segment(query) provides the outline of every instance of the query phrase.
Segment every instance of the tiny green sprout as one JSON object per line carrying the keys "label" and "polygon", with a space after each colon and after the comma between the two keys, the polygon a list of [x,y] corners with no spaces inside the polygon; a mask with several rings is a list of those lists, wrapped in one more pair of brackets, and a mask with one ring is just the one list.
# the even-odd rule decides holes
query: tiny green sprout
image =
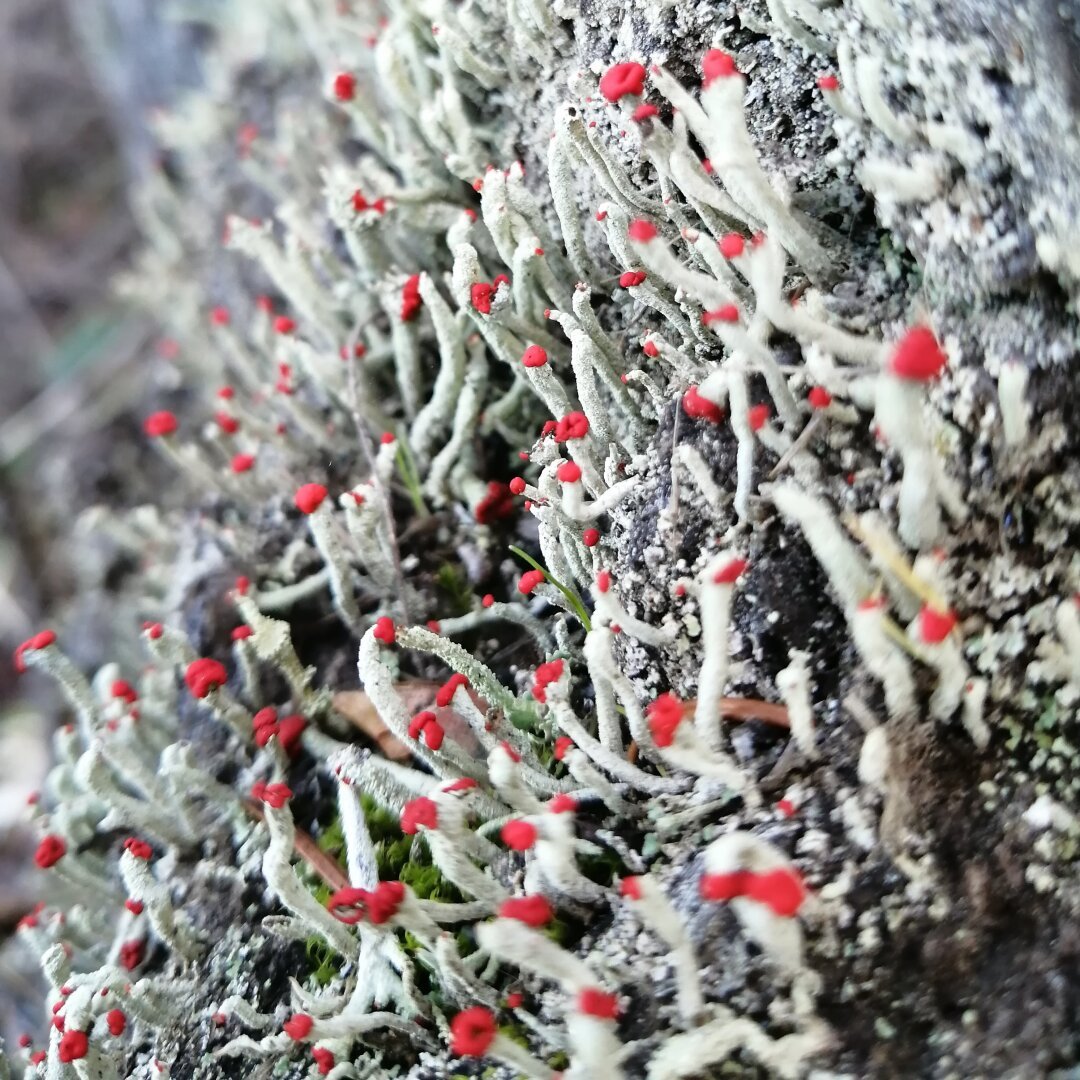
{"label": "tiny green sprout", "polygon": [[397,448],[395,458],[399,474],[405,486],[418,518],[423,519],[430,517],[430,512],[424,500],[418,466],[407,439],[399,436],[396,440]]}

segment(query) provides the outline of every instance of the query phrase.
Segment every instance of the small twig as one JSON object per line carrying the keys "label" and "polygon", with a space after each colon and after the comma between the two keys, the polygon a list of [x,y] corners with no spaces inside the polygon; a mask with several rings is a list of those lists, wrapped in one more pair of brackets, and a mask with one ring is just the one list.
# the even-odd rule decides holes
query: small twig
{"label": "small twig", "polygon": [[[297,827],[295,831],[294,848],[295,852],[326,885],[335,891],[350,887],[350,882],[346,873],[328,854],[318,847],[317,843],[309,833]],[[265,820],[265,814],[260,805],[253,800],[244,799],[242,804],[251,816],[261,822]]]}
{"label": "small twig", "polygon": [[802,450],[821,424],[823,414],[817,411],[799,435],[773,468],[768,475],[769,480],[773,479],[786,468],[795,455]]}

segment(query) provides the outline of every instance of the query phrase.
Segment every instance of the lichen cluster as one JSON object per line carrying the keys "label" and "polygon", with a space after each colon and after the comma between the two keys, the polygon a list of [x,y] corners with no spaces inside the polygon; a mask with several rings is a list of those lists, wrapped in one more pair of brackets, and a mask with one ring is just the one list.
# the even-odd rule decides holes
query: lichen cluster
{"label": "lichen cluster", "polygon": [[[955,465],[961,434],[936,403],[965,387],[960,351],[920,309],[879,326],[839,315],[831,293],[853,252],[764,168],[744,111],[749,83],[720,33],[679,78],[665,56],[620,52],[575,75],[553,116],[544,169],[526,172],[501,130],[508,109],[573,52],[576,12],[568,5],[403,0],[377,22],[357,5],[270,0],[237,13],[208,60],[208,90],[158,122],[169,165],[140,195],[147,246],[123,286],[169,326],[158,386],[178,403],[146,417],[146,444],[170,460],[177,492],[100,526],[146,565],[130,601],[144,622],[142,671],[109,665],[87,681],[50,630],[26,641],[16,659],[59,680],[75,719],[55,735],[56,764],[36,808],[50,899],[19,931],[42,958],[52,1022],[46,1044],[7,1055],[42,1077],[286,1075],[451,1077],[497,1062],[506,1077],[676,1080],[737,1063],[784,1077],[864,1062],[837,1036],[837,1013],[870,979],[883,935],[948,920],[946,872],[921,827],[912,777],[920,751],[971,765],[1027,731],[994,664],[1019,635],[1038,644],[1023,677],[1045,709],[1073,710],[1080,678],[1080,622],[1067,551],[1053,558],[1018,627],[973,606],[963,546],[986,512]],[[953,129],[903,108],[887,90],[885,55],[857,53],[846,7],[769,0],[770,27],[787,46],[810,51],[805,84],[849,144],[883,139],[904,150],[906,165],[864,159],[861,180],[892,206],[942,195]],[[1052,424],[1035,424],[1025,366],[1002,365],[982,435],[1006,476],[1022,476],[1024,455],[1063,445]],[[1062,842],[1078,827],[1061,787],[1040,781],[1023,810],[1047,864],[1072,862]],[[200,625],[174,587],[176,570],[213,583],[229,643]],[[232,99],[255,46],[277,111],[244,121]],[[355,678],[387,741],[362,742],[348,721]],[[1071,753],[1061,735],[1030,768],[1040,778]],[[858,909],[858,888],[876,875],[893,897]],[[862,2],[860,34],[893,17],[886,4]],[[1057,898],[1063,884],[1046,868],[1034,887]],[[788,617],[805,590],[811,618]],[[223,224],[206,210],[238,201]]]}

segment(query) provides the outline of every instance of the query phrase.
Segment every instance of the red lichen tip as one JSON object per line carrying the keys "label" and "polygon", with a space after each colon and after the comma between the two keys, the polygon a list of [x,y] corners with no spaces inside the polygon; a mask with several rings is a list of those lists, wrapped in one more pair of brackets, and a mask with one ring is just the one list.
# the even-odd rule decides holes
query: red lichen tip
{"label": "red lichen tip", "polygon": [[745,895],[749,875],[747,871],[738,870],[727,873],[711,873],[703,874],[699,880],[699,893],[703,899],[718,902],[723,902]]}
{"label": "red lichen tip", "polygon": [[577,1008],[580,1013],[606,1020],[615,1020],[619,1014],[618,997],[614,994],[609,994],[595,988],[585,988],[579,992],[577,999]]}
{"label": "red lichen tip", "polygon": [[644,354],[650,358],[654,358],[659,355],[659,349],[656,343],[652,340],[648,340],[642,346]]}
{"label": "red lichen tip", "polygon": [[714,574],[712,579],[715,584],[726,585],[734,583],[745,571],[749,565],[747,560],[740,558],[733,558],[720,567]]}
{"label": "red lichen tip", "polygon": [[356,90],[356,78],[353,74],[346,72],[342,72],[335,75],[332,84],[332,91],[335,98],[340,101],[350,101],[354,99]]}
{"label": "red lichen tip", "polygon": [[554,435],[555,441],[561,443],[569,440],[584,438],[589,432],[589,422],[584,412],[574,411],[567,414],[558,420]]}
{"label": "red lichen tip", "polygon": [[550,812],[555,814],[570,813],[575,813],[578,808],[578,802],[574,797],[566,793],[558,793],[548,801],[545,808]]}
{"label": "red lichen tip", "polygon": [[728,304],[716,309],[704,312],[702,319],[703,323],[707,326],[717,322],[731,324],[738,323],[740,319],[740,312],[737,306],[733,304]]}
{"label": "red lichen tip", "polygon": [[554,749],[554,758],[559,761],[563,761],[566,755],[574,746],[573,740],[567,736],[561,736],[555,740]]}
{"label": "red lichen tip", "polygon": [[809,405],[815,410],[822,410],[827,408],[831,405],[833,400],[832,396],[824,387],[818,386],[813,386],[809,392],[807,398]]}
{"label": "red lichen tip", "polygon": [[765,404],[759,404],[750,408],[748,415],[749,425],[753,431],[759,431],[769,420],[771,413],[771,409],[769,405]]}
{"label": "red lichen tip", "polygon": [[535,368],[543,366],[547,363],[548,359],[547,352],[540,345],[533,344],[526,348],[522,356],[522,363],[527,368]]}
{"label": "red lichen tip", "polygon": [[474,512],[474,517],[478,524],[486,525],[512,516],[516,509],[512,497],[513,493],[513,487],[497,480],[490,480],[488,484],[486,493],[477,505]]}
{"label": "red lichen tip", "polygon": [[647,278],[647,274],[643,271],[626,271],[620,275],[619,281],[619,285],[624,288],[631,288],[636,287],[644,283]]}
{"label": "red lichen tip", "polygon": [[221,431],[227,434],[231,435],[235,434],[239,431],[240,425],[236,418],[224,411],[219,411],[214,414],[214,419]]}
{"label": "red lichen tip", "polygon": [[141,940],[125,941],[121,946],[119,958],[121,966],[130,971],[134,971],[142,962],[145,952],[145,942]]}
{"label": "red lichen tip", "polygon": [[47,869],[52,867],[65,855],[67,850],[65,841],[59,836],[54,834],[47,834],[39,843],[35,851],[34,860],[37,867],[41,869]]}
{"label": "red lichen tip", "polygon": [[400,318],[402,322],[410,322],[416,315],[422,306],[422,301],[419,290],[420,282],[420,274],[414,274],[408,278],[402,288]]}
{"label": "red lichen tip", "polygon": [[380,435],[380,445],[389,445],[395,442],[396,437],[393,432],[385,431]]}
{"label": "red lichen tip", "polygon": [[520,578],[518,584],[518,591],[523,595],[528,595],[539,585],[544,582],[545,576],[543,572],[539,570],[530,570],[523,573]]}
{"label": "red lichen tip", "polygon": [[509,490],[515,495],[519,495],[523,494],[526,488],[526,481],[521,477],[514,477],[509,482]]}
{"label": "red lichen tip", "polygon": [[512,919],[522,922],[533,928],[539,928],[548,924],[554,916],[554,912],[548,900],[542,896],[535,896],[515,897],[508,899],[501,904],[498,911],[498,917]]}
{"label": "red lichen tip", "polygon": [[294,504],[304,515],[311,515],[323,502],[329,493],[324,485],[318,483],[308,483],[298,488],[294,496]]}
{"label": "red lichen tip", "polygon": [[460,673],[454,672],[439,688],[436,694],[435,703],[437,707],[448,707],[452,702],[457,689],[468,686],[468,682],[465,676]]}
{"label": "red lichen tip", "polygon": [[525,851],[532,847],[537,838],[537,830],[535,826],[526,821],[514,819],[505,823],[501,830],[500,835],[504,843],[514,851]]}
{"label": "red lichen tip", "polygon": [[55,633],[50,630],[44,630],[34,635],[15,648],[13,658],[16,672],[21,674],[27,670],[24,658],[24,653],[46,648],[54,644],[57,639]]}
{"label": "red lichen tip", "polygon": [[569,461],[561,464],[556,471],[557,480],[563,483],[575,483],[581,480],[582,472],[579,466],[575,462]]}
{"label": "red lichen tip", "polygon": [[785,868],[781,867],[767,872],[748,874],[745,893],[748,898],[768,906],[776,916],[791,917],[797,913],[806,898],[807,892],[800,874],[793,868]]}
{"label": "red lichen tip", "polygon": [[227,682],[227,672],[225,668],[220,662],[210,658],[200,658],[193,661],[187,666],[184,676],[185,682],[193,696],[202,699]]}
{"label": "red lichen tip", "polygon": [[290,335],[296,330],[296,322],[291,318],[284,315],[278,315],[273,322],[273,328],[275,332],[281,335]]}
{"label": "red lichen tip", "polygon": [[701,395],[696,386],[691,386],[684,394],[682,398],[682,406],[685,413],[691,418],[705,420],[712,423],[721,423],[725,416],[724,412],[718,405]]}
{"label": "red lichen tip", "polygon": [[837,77],[832,74],[824,74],[817,77],[817,87],[823,91],[829,92],[838,90],[840,85]]}
{"label": "red lichen tip", "polygon": [[237,474],[241,474],[247,472],[254,466],[256,458],[254,454],[244,453],[238,453],[231,458],[230,466],[232,471]]}
{"label": "red lichen tip", "polygon": [[629,238],[634,241],[641,243],[646,243],[654,239],[658,234],[656,227],[650,222],[644,219],[635,219],[629,224],[628,231]]}
{"label": "red lichen tip", "polygon": [[642,64],[635,62],[616,63],[600,78],[599,89],[604,99],[613,103],[628,95],[638,97],[642,96],[646,75],[646,69]]}
{"label": "red lichen tip", "polygon": [[648,103],[642,103],[636,108],[632,114],[632,120],[638,123],[641,123],[648,119],[654,118],[659,115],[659,109],[655,105]]}
{"label": "red lichen tip", "polygon": [[943,611],[926,604],[921,609],[919,613],[919,632],[922,639],[925,643],[936,644],[941,643],[953,630],[957,622],[957,617],[953,611],[947,609]]}
{"label": "red lichen tip", "polygon": [[608,593],[611,583],[611,573],[607,570],[601,570],[596,577],[596,587],[599,593]]}
{"label": "red lichen tip", "polygon": [[488,1009],[482,1006],[475,1006],[456,1014],[450,1025],[450,1048],[452,1053],[458,1056],[483,1057],[497,1036],[497,1027],[494,1014]]}
{"label": "red lichen tip", "polygon": [[732,232],[724,235],[718,243],[719,249],[722,255],[727,259],[733,259],[742,255],[745,248],[745,240],[740,234]]}
{"label": "red lichen tip", "polygon": [[595,547],[598,543],[600,539],[600,533],[598,529],[594,528],[587,528],[582,535],[582,541],[585,546],[589,548]]}
{"label": "red lichen tip", "polygon": [[305,1013],[299,1012],[293,1014],[283,1025],[283,1032],[295,1041],[301,1041],[307,1038],[315,1024],[312,1017]]}
{"label": "red lichen tip", "polygon": [[324,1047],[312,1047],[312,1056],[318,1068],[319,1075],[326,1076],[333,1070],[336,1062],[336,1058],[332,1051]]}
{"label": "red lichen tip", "polygon": [[492,607],[496,601],[494,595],[490,593],[486,593],[481,599],[481,606],[486,609]]}
{"label": "red lichen tip", "polygon": [[492,301],[496,292],[496,286],[488,282],[475,282],[470,289],[470,301],[473,308],[482,314],[490,315],[492,306]]}
{"label": "red lichen tip", "polygon": [[375,639],[388,646],[394,644],[396,637],[396,629],[393,620],[387,616],[381,616],[376,622],[372,634]]}
{"label": "red lichen tip", "polygon": [[66,1064],[85,1058],[88,1052],[89,1042],[87,1034],[82,1031],[70,1030],[63,1033],[58,1045],[58,1055],[59,1061]]}
{"label": "red lichen tip", "polygon": [[174,434],[178,428],[178,422],[176,416],[171,411],[161,410],[151,414],[144,420],[143,427],[144,432],[148,437],[155,438],[164,437]]}
{"label": "red lichen tip", "polygon": [[546,691],[547,687],[561,678],[564,671],[564,662],[561,658],[538,665],[534,673],[534,682],[533,693],[534,699],[541,703],[546,703]]}
{"label": "red lichen tip", "polygon": [[210,320],[213,325],[220,326],[226,326],[230,324],[231,318],[229,310],[223,306],[215,306],[210,313]]}
{"label": "red lichen tip", "polygon": [[684,706],[682,701],[670,692],[659,696],[647,707],[648,723],[654,740],[659,747],[669,747],[674,743],[676,731],[684,716]]}
{"label": "red lichen tip", "polygon": [[941,348],[932,331],[926,327],[919,326],[908,330],[896,345],[887,363],[888,370],[897,377],[908,380],[926,382],[938,377],[946,366],[948,358]]}
{"label": "red lichen tip", "polygon": [[640,900],[642,895],[640,878],[635,876],[630,876],[622,879],[619,883],[619,890],[622,897],[633,900]]}
{"label": "red lichen tip", "polygon": [[732,56],[720,49],[710,49],[705,54],[702,61],[703,79],[703,85],[707,87],[716,79],[736,76],[740,74]]}
{"label": "red lichen tip", "polygon": [[123,849],[134,857],[148,862],[153,857],[153,851],[149,843],[136,837],[128,837],[123,844]]}
{"label": "red lichen tip", "polygon": [[414,835],[421,826],[430,829],[436,829],[438,825],[438,818],[437,807],[431,799],[423,796],[406,803],[403,808],[400,819],[400,827],[405,835]]}

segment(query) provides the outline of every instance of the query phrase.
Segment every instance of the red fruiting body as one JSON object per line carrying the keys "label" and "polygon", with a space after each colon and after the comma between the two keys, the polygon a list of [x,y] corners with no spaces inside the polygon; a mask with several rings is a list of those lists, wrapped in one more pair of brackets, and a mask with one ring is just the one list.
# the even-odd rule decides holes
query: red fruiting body
{"label": "red fruiting body", "polygon": [[569,461],[560,465],[557,470],[556,475],[557,479],[563,483],[572,483],[580,481],[582,473],[580,468],[575,462]]}
{"label": "red fruiting body", "polygon": [[82,1031],[73,1030],[65,1032],[59,1041],[58,1048],[58,1057],[61,1062],[66,1064],[86,1057],[89,1043],[87,1034]]}
{"label": "red fruiting body", "polygon": [[294,496],[294,502],[297,508],[305,515],[310,515],[319,507],[327,496],[328,492],[324,485],[316,483],[308,483],[298,488]]}
{"label": "red fruiting body", "polygon": [[589,421],[584,413],[576,411],[567,414],[558,421],[555,432],[555,441],[561,443],[573,439],[584,438],[589,430]]}
{"label": "red fruiting body", "polygon": [[673,694],[669,692],[660,696],[647,707],[649,729],[658,747],[670,747],[674,742],[677,729],[683,718],[683,703]]}
{"label": "red fruiting body", "polygon": [[318,1067],[318,1073],[325,1076],[329,1074],[333,1068],[336,1060],[334,1054],[328,1049],[324,1047],[313,1047],[312,1052],[313,1058]]}
{"label": "red fruiting body", "polygon": [[280,315],[274,319],[273,326],[274,331],[281,335],[290,335],[296,330],[296,323],[291,317]]}
{"label": "red fruiting body", "polygon": [[644,219],[635,219],[629,224],[628,231],[629,238],[637,242],[645,243],[650,241],[655,238],[658,234],[656,227],[650,222]]}
{"label": "red fruiting body", "polygon": [[241,596],[246,596],[250,587],[250,579],[244,575],[240,575],[235,579],[234,586],[234,591]]}
{"label": "red fruiting body", "polygon": [[131,899],[125,900],[125,908],[134,915],[140,915],[144,908],[143,902]]}
{"label": "red fruiting body", "polygon": [[707,87],[716,79],[730,77],[739,74],[733,57],[719,49],[711,49],[706,52],[702,62],[703,76],[703,85]]}
{"label": "red fruiting body", "polygon": [[953,630],[957,622],[955,613],[947,609],[943,611],[934,608],[929,605],[924,605],[919,612],[919,630],[922,640],[927,643],[937,644],[943,641]]}
{"label": "red fruiting body", "polygon": [[231,415],[223,411],[215,412],[214,417],[215,421],[222,432],[229,435],[236,434],[239,430],[240,426],[238,421]]}
{"label": "red fruiting body", "polygon": [[332,85],[332,90],[335,97],[341,101],[351,101],[355,97],[356,87],[356,79],[354,75],[346,72],[335,74]]}
{"label": "red fruiting body", "polygon": [[767,872],[747,875],[745,894],[748,898],[766,905],[777,915],[783,917],[790,917],[796,914],[806,897],[806,890],[800,875],[794,869],[778,868]]}
{"label": "red fruiting body", "polygon": [[456,1055],[482,1057],[496,1038],[497,1032],[495,1017],[490,1010],[482,1006],[475,1006],[456,1014],[450,1025],[451,1039],[450,1044],[451,1052]]}
{"label": "red fruiting body", "polygon": [[498,745],[501,750],[515,763],[520,763],[522,759],[520,754],[514,749],[508,741],[502,740]]}
{"label": "red fruiting body", "polygon": [[489,608],[494,605],[495,601],[493,594],[487,593],[481,599],[481,606],[484,608]]}
{"label": "red fruiting body", "polygon": [[499,917],[512,919],[522,922],[533,928],[539,928],[548,924],[554,916],[554,912],[550,904],[543,896],[536,896],[514,897],[503,902],[498,911]]}
{"label": "red fruiting body", "polygon": [[419,293],[420,275],[415,274],[408,278],[403,286],[401,295],[402,299],[400,313],[401,322],[409,322],[416,316],[422,305],[422,300]]}
{"label": "red fruiting body", "polygon": [[128,852],[135,858],[146,860],[152,859],[153,851],[149,843],[136,837],[130,837],[125,840],[123,846],[124,850]]}
{"label": "red fruiting body", "polygon": [[546,703],[546,687],[561,678],[564,670],[564,660],[558,659],[538,665],[534,674],[534,682],[533,695],[535,699],[541,703]]}
{"label": "red fruiting body", "polygon": [[129,971],[135,970],[142,962],[145,950],[145,942],[141,940],[125,941],[120,948],[119,958],[121,966]]}
{"label": "red fruiting body", "polygon": [[42,869],[48,869],[55,865],[66,853],[66,844],[62,838],[54,834],[49,834],[42,839],[36,849],[34,857],[35,864]]}
{"label": "red fruiting body", "polygon": [[169,436],[175,433],[178,428],[177,418],[171,411],[161,410],[150,415],[144,420],[143,429],[147,436],[153,438]]}
{"label": "red fruiting body", "polygon": [[603,210],[598,210],[595,215],[595,220],[599,222],[603,222],[607,217],[607,211]]}
{"label": "red fruiting body", "polygon": [[201,699],[206,697],[212,691],[223,685],[227,682],[227,672],[224,666],[218,661],[208,658],[199,658],[189,664],[185,672],[184,679],[191,693],[196,697]]}
{"label": "red fruiting body", "polygon": [[512,498],[513,488],[497,480],[493,480],[488,483],[486,496],[477,504],[473,515],[478,524],[486,525],[510,517],[515,513],[516,507]]}
{"label": "red fruiting body", "polygon": [[926,327],[914,327],[905,334],[896,345],[888,361],[887,367],[890,372],[900,378],[915,381],[929,381],[939,376],[947,363],[947,356],[941,349],[932,331]]}
{"label": "red fruiting body", "polygon": [[125,680],[120,679],[113,681],[110,691],[112,697],[122,699],[129,704],[134,703],[138,698],[137,693],[130,683]]}
{"label": "red fruiting body", "polygon": [[225,326],[229,325],[231,318],[229,311],[223,306],[216,306],[211,310],[210,319],[212,324],[218,326]]}
{"label": "red fruiting body", "polygon": [[478,782],[471,778],[465,777],[442,785],[440,790],[447,793],[455,793],[473,789],[479,787]]}
{"label": "red fruiting body", "polygon": [[714,172],[714,168],[710,159],[708,158],[701,159],[701,165],[703,170],[706,174],[711,176]]}
{"label": "red fruiting body", "polygon": [[329,897],[326,903],[327,910],[339,921],[347,925],[354,925],[362,921],[366,916],[371,895],[368,890],[350,887],[338,890]]}
{"label": "red fruiting body", "polygon": [[646,103],[642,103],[636,108],[632,114],[632,119],[636,122],[640,123],[647,119],[650,119],[659,115],[659,109],[654,105]]}
{"label": "red fruiting body", "polygon": [[512,992],[506,995],[505,1006],[512,1009],[520,1008],[524,1002],[524,995],[519,992]]}
{"label": "red fruiting body", "polygon": [[582,535],[582,542],[586,547],[591,548],[598,544],[600,537],[599,529],[594,528],[587,528]]}
{"label": "red fruiting body", "polygon": [[425,797],[420,797],[404,804],[400,820],[401,831],[409,836],[415,834],[420,826],[427,828],[434,829],[438,827],[437,807],[433,801]]}
{"label": "red fruiting body", "polygon": [[733,558],[726,563],[713,574],[713,583],[721,585],[728,585],[734,583],[745,571],[749,564],[747,560],[739,558]]}
{"label": "red fruiting body", "polygon": [[500,834],[502,839],[507,846],[516,851],[524,851],[533,846],[537,837],[537,830],[535,826],[526,821],[514,819],[505,823],[502,828]]}
{"label": "red fruiting body", "polygon": [[282,809],[294,793],[285,783],[266,784],[259,782],[252,786],[251,792],[254,798],[265,803],[275,809]]}
{"label": "red fruiting body", "polygon": [[548,359],[547,353],[541,346],[533,344],[527,347],[522,356],[523,365],[527,368],[541,367],[547,363]]}
{"label": "red fruiting body", "polygon": [[19,645],[14,651],[14,666],[17,673],[23,673],[27,670],[24,656],[26,652],[47,648],[56,642],[56,634],[50,630],[45,630],[36,634]]}
{"label": "red fruiting body", "polygon": [[794,815],[796,811],[796,807],[792,800],[784,798],[777,802],[776,807],[777,811],[784,817],[790,817]]}
{"label": "red fruiting body", "polygon": [[812,408],[816,410],[821,410],[826,408],[832,403],[833,397],[824,387],[814,386],[809,392],[807,399]]}
{"label": "red fruiting body", "polygon": [[624,288],[631,288],[641,285],[647,279],[647,274],[643,271],[627,271],[622,273],[619,279],[619,285]]}
{"label": "red fruiting body", "polygon": [[235,390],[230,386],[224,386],[217,391],[217,395],[220,399],[227,400],[232,400],[235,396]]}
{"label": "red fruiting body", "polygon": [[240,474],[249,471],[253,466],[256,459],[254,454],[238,453],[231,460],[231,468],[234,473]]}
{"label": "red fruiting body", "polygon": [[545,580],[545,576],[543,572],[538,570],[531,570],[523,573],[518,583],[518,591],[523,595],[528,595],[539,585]]}
{"label": "red fruiting body", "polygon": [[31,1064],[36,1065],[43,1063],[47,1057],[47,1051],[42,1050],[32,1053],[29,1059]]}
{"label": "red fruiting body", "polygon": [[510,491],[515,495],[519,495],[523,494],[526,488],[526,483],[524,479],[520,477],[515,477],[510,480],[508,487]]}
{"label": "red fruiting body", "polygon": [[643,351],[645,355],[651,358],[654,358],[659,355],[659,349],[655,342],[649,340],[644,343],[643,347]]}
{"label": "red fruiting body", "polygon": [[633,900],[640,900],[642,895],[641,889],[640,878],[633,876],[624,878],[620,880],[620,895],[625,898]]}
{"label": "red fruiting body", "polygon": [[722,255],[727,259],[737,258],[743,254],[745,246],[744,238],[740,234],[732,232],[724,235],[718,243],[719,249]]}
{"label": "red fruiting body", "polygon": [[643,93],[646,71],[642,64],[634,62],[626,62],[613,65],[601,78],[599,84],[600,94],[609,102],[616,102],[626,95],[638,97]]}
{"label": "red fruiting body", "polygon": [[424,711],[417,714],[411,719],[408,730],[409,736],[414,739],[419,739],[422,733],[425,742],[430,750],[439,750],[444,738],[444,729],[438,724],[435,714],[430,711]]}
{"label": "red fruiting body", "polygon": [[106,1021],[110,1034],[117,1038],[124,1033],[126,1025],[126,1015],[119,1009],[113,1009],[106,1014]]}
{"label": "red fruiting body", "polygon": [[835,91],[839,89],[839,80],[835,75],[829,74],[825,74],[817,77],[817,87],[823,91]]}
{"label": "red fruiting body", "polygon": [[24,1033],[19,1036],[18,1043],[19,1047],[24,1049],[29,1048],[32,1044],[32,1037],[28,1034]]}
{"label": "red fruiting body", "polygon": [[283,1032],[295,1041],[304,1040],[310,1033],[314,1024],[312,1017],[302,1012],[298,1012],[292,1015],[283,1025]]}
{"label": "red fruiting body", "polygon": [[740,313],[738,307],[733,304],[728,304],[716,309],[704,312],[702,318],[703,324],[707,326],[716,323],[726,323],[731,324],[738,323],[740,318]]}
{"label": "red fruiting body", "polygon": [[491,313],[492,300],[496,291],[496,286],[487,282],[476,282],[470,288],[470,301],[473,308],[480,313],[487,315]]}
{"label": "red fruiting body", "polygon": [[717,405],[700,394],[697,387],[691,386],[684,394],[682,398],[682,406],[684,411],[690,418],[706,420],[712,423],[721,423],[724,418],[724,411]]}
{"label": "red fruiting body", "polygon": [[387,616],[381,616],[376,622],[373,632],[375,639],[388,646],[393,644],[396,638],[396,630],[392,619]]}
{"label": "red fruiting body", "polygon": [[753,431],[759,431],[768,421],[771,414],[770,406],[766,404],[759,404],[750,408],[748,415],[749,425]]}
{"label": "red fruiting body", "polygon": [[389,431],[381,433],[380,440],[380,445],[389,445],[395,442],[395,435]]}
{"label": "red fruiting body", "polygon": [[543,438],[551,434],[556,430],[557,424],[556,420],[548,420],[543,424],[540,437]]}
{"label": "red fruiting body", "polygon": [[726,901],[745,895],[749,876],[747,871],[740,870],[735,872],[725,873],[708,873],[701,876],[699,883],[699,892],[703,899],[714,901]]}
{"label": "red fruiting body", "polygon": [[610,572],[606,570],[601,570],[596,577],[596,586],[598,591],[602,593],[606,593],[610,590],[611,578]]}
{"label": "red fruiting body", "polygon": [[577,800],[567,793],[558,793],[550,799],[546,805],[546,809],[550,812],[558,814],[565,813],[574,813],[578,808]]}
{"label": "red fruiting body", "polygon": [[578,1011],[584,1014],[607,1020],[613,1020],[618,1017],[619,1011],[617,995],[607,993],[595,988],[585,988],[579,992],[577,1000]]}
{"label": "red fruiting body", "polygon": [[451,704],[455,693],[458,687],[466,687],[468,682],[465,676],[459,673],[454,673],[449,678],[439,689],[436,694],[435,702],[438,707],[446,707]]}

